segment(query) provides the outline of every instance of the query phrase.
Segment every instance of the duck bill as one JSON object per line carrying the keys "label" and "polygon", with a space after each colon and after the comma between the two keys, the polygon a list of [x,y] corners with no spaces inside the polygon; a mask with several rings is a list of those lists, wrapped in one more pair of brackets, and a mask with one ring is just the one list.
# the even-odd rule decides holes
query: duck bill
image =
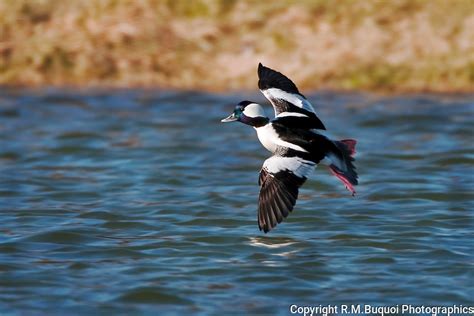
{"label": "duck bill", "polygon": [[238,119],[233,112],[232,114],[225,118],[220,121],[223,122],[233,122],[238,120]]}

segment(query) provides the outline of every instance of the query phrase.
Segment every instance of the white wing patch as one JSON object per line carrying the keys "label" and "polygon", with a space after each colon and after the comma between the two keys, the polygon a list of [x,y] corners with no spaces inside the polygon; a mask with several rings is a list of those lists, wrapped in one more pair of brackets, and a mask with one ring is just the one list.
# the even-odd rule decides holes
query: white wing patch
{"label": "white wing patch", "polygon": [[273,156],[264,161],[263,168],[267,170],[269,173],[274,174],[278,173],[279,171],[283,171],[287,170],[291,172],[298,177],[307,177],[315,167],[316,163],[309,161],[303,159],[298,157],[289,157]]}
{"label": "white wing patch", "polygon": [[294,112],[282,112],[276,116],[276,118],[289,117],[289,116],[296,117],[304,117],[308,118],[308,116],[306,114]]}
{"label": "white wing patch", "polygon": [[[261,90],[265,97],[273,103],[273,99],[279,99],[284,100],[296,106],[312,112],[316,114],[316,113],[312,105],[305,98],[300,95],[286,92],[280,89],[276,88],[270,88],[265,90]],[[276,108],[275,109],[275,115],[277,115]]]}

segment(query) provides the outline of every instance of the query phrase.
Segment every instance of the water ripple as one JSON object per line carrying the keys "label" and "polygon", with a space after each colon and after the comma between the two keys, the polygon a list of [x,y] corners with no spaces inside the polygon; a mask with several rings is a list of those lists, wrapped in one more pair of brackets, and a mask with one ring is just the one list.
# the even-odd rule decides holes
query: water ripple
{"label": "water ripple", "polygon": [[472,96],[438,96],[431,95],[382,97],[360,94],[319,93],[310,97],[333,137],[359,139],[357,164],[361,177],[357,196],[353,199],[322,165],[301,190],[298,204],[289,218],[268,235],[259,232],[256,221],[258,171],[268,155],[258,142],[252,129],[241,125],[223,125],[218,122],[242,96],[175,92],[129,90],[76,92],[53,90],[2,90],[0,109],[0,205],[2,225],[0,229],[0,309],[15,314],[49,314],[53,312],[80,314],[137,314],[149,312],[207,314],[287,314],[289,304],[397,304],[401,303],[451,305],[472,303],[471,289],[474,281],[473,214],[474,182],[470,172],[474,164],[472,134],[474,103]]}

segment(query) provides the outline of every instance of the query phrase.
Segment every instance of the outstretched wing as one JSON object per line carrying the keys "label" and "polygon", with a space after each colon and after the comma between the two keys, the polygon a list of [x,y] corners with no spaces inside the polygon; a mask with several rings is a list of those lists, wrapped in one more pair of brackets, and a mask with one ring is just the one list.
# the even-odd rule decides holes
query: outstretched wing
{"label": "outstretched wing", "polygon": [[274,108],[276,118],[283,118],[288,121],[300,121],[310,128],[326,130],[325,126],[317,116],[313,107],[309,101],[301,94],[296,86],[289,78],[282,74],[259,63],[258,70],[259,81],[258,84],[259,88],[267,99],[270,101]]}
{"label": "outstretched wing", "polygon": [[299,188],[306,181],[307,177],[314,168],[316,164],[314,162],[306,160],[296,156],[292,157],[272,156],[265,161],[260,172],[259,180],[260,190],[258,212],[258,223],[259,229],[267,233],[285,218],[292,211],[298,197]]}

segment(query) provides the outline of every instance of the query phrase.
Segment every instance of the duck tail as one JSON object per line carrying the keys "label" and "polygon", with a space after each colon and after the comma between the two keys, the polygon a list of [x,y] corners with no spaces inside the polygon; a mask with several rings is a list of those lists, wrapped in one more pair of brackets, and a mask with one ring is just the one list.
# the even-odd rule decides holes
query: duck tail
{"label": "duck tail", "polygon": [[331,162],[329,166],[330,170],[338,179],[342,181],[345,186],[352,194],[354,196],[356,192],[355,191],[354,186],[358,184],[358,176],[355,167],[353,163],[355,161],[354,156],[356,152],[355,148],[357,141],[353,139],[344,139],[339,141],[333,141],[335,148],[327,155]]}

